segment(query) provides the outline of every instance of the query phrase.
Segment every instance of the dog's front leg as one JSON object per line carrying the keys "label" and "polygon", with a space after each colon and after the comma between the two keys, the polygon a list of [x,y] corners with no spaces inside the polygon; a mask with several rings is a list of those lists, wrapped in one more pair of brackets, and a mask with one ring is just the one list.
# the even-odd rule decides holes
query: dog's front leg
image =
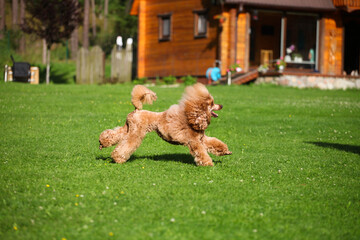
{"label": "dog's front leg", "polygon": [[104,146],[104,148],[109,147],[115,145],[121,141],[121,139],[123,139],[126,134],[127,130],[127,126],[126,125],[122,127],[118,127],[114,129],[109,129],[105,130],[100,134],[99,139],[100,147],[99,145],[100,151]]}
{"label": "dog's front leg", "polygon": [[213,137],[209,137],[204,135],[204,136],[202,139],[203,142],[206,147],[207,151],[217,156],[230,155],[232,154],[231,150],[230,152],[227,145],[218,139]]}
{"label": "dog's front leg", "polygon": [[193,157],[194,156],[195,163],[199,166],[213,166],[213,162],[206,150],[206,149],[202,143],[197,141],[193,141],[188,143],[189,148],[191,153]]}

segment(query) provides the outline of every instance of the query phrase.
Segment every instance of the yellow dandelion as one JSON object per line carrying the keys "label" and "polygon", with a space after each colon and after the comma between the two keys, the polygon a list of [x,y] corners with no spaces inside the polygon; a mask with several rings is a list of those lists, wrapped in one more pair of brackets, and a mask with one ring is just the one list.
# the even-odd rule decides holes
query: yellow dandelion
{"label": "yellow dandelion", "polygon": [[76,202],[75,205],[76,206],[80,205]]}
{"label": "yellow dandelion", "polygon": [[16,232],[18,229],[18,228],[15,224],[15,226],[13,226],[13,228]]}
{"label": "yellow dandelion", "polygon": [[111,237],[115,235],[114,234],[113,232],[109,232],[109,236]]}
{"label": "yellow dandelion", "polygon": [[61,240],[68,240],[66,238],[62,238]]}
{"label": "yellow dandelion", "polygon": [[78,194],[75,195],[78,199],[79,195]]}
{"label": "yellow dandelion", "polygon": [[119,192],[122,194],[124,194],[124,191]]}
{"label": "yellow dandelion", "polygon": [[48,183],[46,186],[47,188],[51,186],[49,185]]}

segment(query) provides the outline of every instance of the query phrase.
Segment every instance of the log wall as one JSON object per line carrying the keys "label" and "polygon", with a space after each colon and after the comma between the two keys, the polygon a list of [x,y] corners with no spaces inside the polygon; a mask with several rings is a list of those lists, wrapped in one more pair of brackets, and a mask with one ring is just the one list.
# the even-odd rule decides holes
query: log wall
{"label": "log wall", "polygon": [[344,31],[341,25],[341,19],[334,17],[326,17],[321,19],[321,28],[320,45],[321,43],[320,52],[320,72],[323,74],[337,75],[341,75],[343,70],[343,41]]}
{"label": "log wall", "polygon": [[[216,59],[217,47],[217,21],[212,18],[219,10],[216,8],[211,8],[211,0],[175,0],[169,1],[163,0],[153,1],[139,0],[138,15],[139,19],[138,66],[138,77],[146,77],[167,76],[172,75],[177,76],[188,75],[205,75],[207,69],[213,66]],[[208,9],[208,30],[206,38],[194,38],[194,10],[203,10]],[[159,41],[159,20],[157,16],[161,14],[171,14],[171,41]]]}

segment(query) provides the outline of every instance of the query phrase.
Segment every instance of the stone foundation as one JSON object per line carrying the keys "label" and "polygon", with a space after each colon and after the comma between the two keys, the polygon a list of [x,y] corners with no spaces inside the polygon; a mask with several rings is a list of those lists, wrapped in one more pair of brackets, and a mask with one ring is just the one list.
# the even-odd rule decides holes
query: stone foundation
{"label": "stone foundation", "polygon": [[338,76],[334,77],[330,76],[313,76],[315,75],[310,76],[304,75],[305,76],[297,75],[289,75],[285,75],[275,76],[259,76],[256,81],[257,84],[262,83],[270,83],[278,85],[288,86],[300,88],[310,88],[329,89],[327,90],[336,89],[344,89],[342,90],[351,89],[360,89],[360,77],[342,77]]}

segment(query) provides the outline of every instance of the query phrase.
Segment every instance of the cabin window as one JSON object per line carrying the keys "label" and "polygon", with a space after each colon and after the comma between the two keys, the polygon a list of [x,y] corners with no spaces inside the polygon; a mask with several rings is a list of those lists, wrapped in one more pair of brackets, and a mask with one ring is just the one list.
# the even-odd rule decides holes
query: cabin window
{"label": "cabin window", "polygon": [[[316,58],[315,53],[316,47],[317,25],[317,16],[308,15],[304,15],[288,14],[287,17],[286,42],[287,53],[289,60],[296,61],[314,63]],[[291,47],[291,49],[288,48]]]}
{"label": "cabin window", "polygon": [[194,34],[195,38],[199,38],[206,37],[207,35],[207,27],[208,23],[207,18],[207,14],[206,10],[201,10],[199,11],[193,11],[194,15]]}
{"label": "cabin window", "polygon": [[169,41],[171,38],[171,14],[164,14],[162,15],[158,15],[159,21],[159,41]]}

